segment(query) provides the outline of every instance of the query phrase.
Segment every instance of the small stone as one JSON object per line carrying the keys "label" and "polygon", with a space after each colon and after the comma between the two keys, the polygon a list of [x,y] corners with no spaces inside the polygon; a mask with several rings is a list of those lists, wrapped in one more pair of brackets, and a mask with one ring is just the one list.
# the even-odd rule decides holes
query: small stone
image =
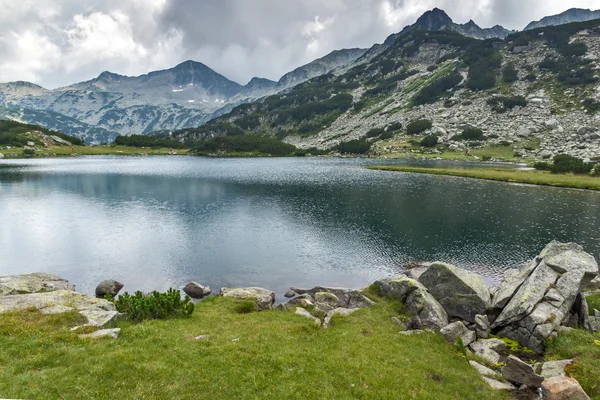
{"label": "small stone", "polygon": [[523,384],[534,387],[540,387],[545,378],[536,374],[532,366],[511,355],[508,358],[504,366],[501,371],[504,378],[511,382],[519,384]]}
{"label": "small stone", "polygon": [[323,327],[326,329],[331,327],[331,322],[333,317],[336,316],[340,316],[344,317],[349,315],[360,309],[352,309],[338,308],[328,312],[323,323]]}
{"label": "small stone", "polygon": [[108,338],[117,339],[120,333],[120,328],[116,328],[112,329],[106,329],[97,331],[90,334],[79,335],[80,338],[99,339],[104,338]]}
{"label": "small stone", "polygon": [[202,335],[195,337],[195,340],[201,341],[205,341],[209,339],[210,337],[210,335]]}
{"label": "small stone", "polygon": [[95,290],[95,294],[97,298],[104,298],[108,294],[113,298],[117,296],[117,295],[124,286],[123,284],[117,281],[113,280],[105,280],[98,285]]}
{"label": "small stone", "polygon": [[466,328],[462,322],[458,321],[450,324],[440,330],[440,332],[444,337],[450,344],[457,344],[459,337],[461,340],[463,345],[467,346],[472,343],[476,340],[476,333]]}
{"label": "small stone", "polygon": [[492,389],[497,390],[511,391],[516,390],[516,387],[509,383],[503,382],[487,377],[482,377],[483,379]]}
{"label": "small stone", "polygon": [[392,317],[392,320],[404,330],[407,330],[408,328],[407,326],[400,318],[396,317]]}
{"label": "small stone", "polygon": [[561,376],[546,379],[542,384],[542,395],[544,400],[590,400],[589,396],[584,391],[578,382],[572,378]]}
{"label": "small stone", "polygon": [[471,360],[470,359],[469,364],[475,369],[481,374],[479,375],[491,377],[492,376],[499,376],[499,373],[475,361]]}
{"label": "small stone", "polygon": [[296,294],[297,293],[293,290],[289,290],[289,291],[285,293],[284,297],[289,298],[293,298]]}
{"label": "small stone", "polygon": [[71,311],[75,310],[74,309],[74,308],[62,305],[57,305],[55,306],[47,307],[40,310],[41,313],[47,315],[59,314]]}
{"label": "small stone", "polygon": [[296,294],[301,295],[306,294],[307,292],[307,290],[294,287],[291,287],[290,290],[294,291]]}
{"label": "small stone", "polygon": [[321,320],[318,318],[312,315],[310,312],[303,308],[299,307],[297,307],[295,313],[297,315],[299,315],[310,319],[314,321],[317,325],[321,325]]}
{"label": "small stone", "polygon": [[545,362],[542,366],[542,370],[541,375],[545,378],[552,378],[558,376],[566,376],[565,369],[567,366],[572,364],[574,360],[561,360],[557,361],[551,361]]}
{"label": "small stone", "polygon": [[409,336],[414,335],[418,335],[428,333],[434,333],[434,331],[427,329],[425,330],[411,330],[399,332],[400,335]]}
{"label": "small stone", "polygon": [[490,364],[494,365],[500,362],[501,357],[498,351],[503,347],[497,342],[501,342],[505,350],[505,343],[497,339],[488,339],[486,340],[480,340],[473,343],[469,346],[474,353],[475,354],[485,360]]}
{"label": "small stone", "polygon": [[211,290],[210,287],[201,285],[201,284],[194,282],[189,282],[182,290],[189,296],[194,299],[201,299],[211,294]]}
{"label": "small stone", "polygon": [[87,320],[87,326],[90,326],[102,328],[113,326],[116,321],[119,314],[117,311],[90,310],[81,310],[79,313],[84,316]]}
{"label": "small stone", "polygon": [[487,315],[475,315],[475,326],[476,334],[478,339],[488,339],[491,329],[491,325]]}

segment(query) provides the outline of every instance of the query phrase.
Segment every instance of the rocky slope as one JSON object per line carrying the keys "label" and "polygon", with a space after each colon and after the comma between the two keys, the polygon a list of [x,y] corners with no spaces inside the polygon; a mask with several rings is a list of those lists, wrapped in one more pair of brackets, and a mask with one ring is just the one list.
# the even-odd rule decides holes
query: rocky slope
{"label": "rocky slope", "polygon": [[[598,127],[600,106],[599,62],[597,55],[600,51],[600,20],[556,27],[539,29],[511,35],[504,40],[477,41],[449,31],[431,32],[414,31],[400,36],[377,56],[361,58],[352,68],[340,69],[309,81],[281,94],[239,107],[199,128],[173,133],[180,140],[201,140],[241,129],[247,132],[271,134],[302,148],[335,149],[340,143],[368,137],[380,150],[390,145],[419,148],[418,142],[423,136],[436,135],[439,144],[434,152],[480,147],[503,149],[524,157],[549,158],[559,153],[567,153],[587,159],[600,158],[600,135]],[[405,129],[410,122],[427,119],[432,125],[417,135],[408,135]],[[464,137],[463,133],[468,129],[483,134],[478,137]]]}
{"label": "rocky slope", "polygon": [[188,61],[168,70],[158,71],[136,77],[129,77],[107,72],[92,80],[53,90],[48,90],[28,82],[13,82],[0,85],[0,118],[16,120],[22,122],[36,124],[84,138],[89,143],[111,143],[117,135],[143,134],[162,129],[170,130],[201,125],[215,116],[230,111],[234,106],[255,100],[266,95],[273,94],[353,61],[364,53],[360,48],[334,52],[285,75],[279,83],[259,78],[252,79],[246,86],[242,86],[224,77],[201,63]]}
{"label": "rocky slope", "polygon": [[539,21],[533,21],[523,30],[528,30],[550,26],[554,26],[577,22],[583,22],[598,19],[600,19],[600,10],[593,11],[588,9],[584,9],[572,8],[560,14],[545,17]]}

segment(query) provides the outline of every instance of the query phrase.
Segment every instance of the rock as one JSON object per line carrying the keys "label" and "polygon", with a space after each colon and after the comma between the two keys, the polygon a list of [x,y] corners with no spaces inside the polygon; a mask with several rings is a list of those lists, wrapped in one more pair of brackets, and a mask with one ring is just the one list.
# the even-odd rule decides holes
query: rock
{"label": "rock", "polygon": [[115,328],[113,329],[109,329],[99,330],[90,334],[87,334],[79,335],[80,338],[85,339],[87,338],[92,339],[97,339],[108,338],[117,339],[120,333],[120,328]]}
{"label": "rock", "polygon": [[340,300],[333,293],[325,292],[319,292],[315,294],[315,300],[316,304],[315,307],[320,310],[326,312],[339,308],[340,304]]}
{"label": "rock", "polygon": [[111,297],[116,297],[124,285],[118,281],[112,280],[105,280],[98,285],[95,290],[95,294],[97,298],[105,298],[106,294],[110,294]]}
{"label": "rock", "polygon": [[250,287],[248,288],[222,288],[220,294],[222,296],[227,297],[231,297],[239,299],[253,300],[256,301],[256,310],[261,311],[271,309],[275,299],[275,293],[267,289],[254,287]]}
{"label": "rock", "polygon": [[408,330],[408,328],[407,326],[400,318],[396,317],[392,317],[392,319],[396,324],[400,326],[402,330]]}
{"label": "rock", "polygon": [[458,321],[450,324],[440,330],[440,332],[444,337],[450,344],[457,344],[459,337],[461,340],[463,345],[467,346],[476,340],[476,333],[466,328],[462,322]]}
{"label": "rock", "polygon": [[477,314],[484,314],[491,305],[491,298],[488,285],[485,282],[482,277],[474,273],[443,263],[433,263],[425,273],[419,278],[419,282],[424,285],[433,296],[443,307],[449,317],[455,317],[473,323]]}
{"label": "rock", "polygon": [[482,377],[482,378],[491,388],[495,390],[506,391],[512,391],[517,390],[515,386],[509,383],[498,381],[498,380],[486,377]]}
{"label": "rock", "polygon": [[559,124],[558,120],[554,119],[551,119],[544,122],[545,126],[552,129],[556,128],[560,125]]}
{"label": "rock", "polygon": [[322,322],[321,321],[320,319],[314,316],[308,311],[306,309],[298,307],[299,308],[296,308],[295,314],[298,315],[308,318],[312,320],[318,325],[320,326]]}
{"label": "rock", "polygon": [[403,302],[407,312],[418,318],[420,322],[421,327],[431,329],[440,329],[448,325],[448,316],[445,310],[420,282],[405,276],[398,276],[375,282],[381,293],[384,297],[395,298]]}
{"label": "rock", "polygon": [[205,341],[209,339],[210,337],[210,335],[202,335],[195,337],[195,340],[201,341]]}
{"label": "rock", "polygon": [[557,361],[549,361],[545,362],[542,366],[542,371],[540,375],[545,378],[552,378],[558,376],[566,376],[565,369],[567,366],[572,364],[574,360],[561,360]]}
{"label": "rock", "polygon": [[554,153],[552,151],[548,150],[542,150],[544,151],[540,152],[540,157],[544,159],[549,159],[553,157],[554,155]]}
{"label": "rock", "polygon": [[202,285],[196,282],[189,282],[182,290],[189,296],[194,299],[201,299],[210,295],[211,291],[210,287]]}
{"label": "rock", "polygon": [[311,295],[317,302],[316,295],[318,293],[330,293],[334,295],[339,299],[339,308],[363,308],[370,307],[375,304],[375,303],[362,294],[359,290],[340,288],[323,287],[318,286],[305,292]]}
{"label": "rock", "polygon": [[0,153],[0,159],[3,159],[5,157],[3,153]]}
{"label": "rock", "polygon": [[430,265],[431,264],[422,264],[418,265],[412,266],[405,271],[406,276],[410,278],[415,280],[419,280],[419,279],[424,272],[426,272]]}
{"label": "rock", "polygon": [[532,134],[532,133],[528,128],[522,127],[524,128],[520,128],[517,132],[517,136],[523,138],[529,138]]}
{"label": "rock", "polygon": [[294,298],[292,297],[296,296],[296,292],[293,290],[289,290],[289,291],[285,293],[284,297],[289,298]]}
{"label": "rock", "polygon": [[475,318],[476,334],[478,339],[487,339],[489,336],[491,329],[491,325],[490,323],[487,315],[476,315]]}
{"label": "rock", "polygon": [[27,144],[27,146],[33,147],[34,145],[35,147],[35,143],[30,141],[28,141]]}
{"label": "rock", "polygon": [[102,328],[110,327],[114,325],[118,318],[120,314],[116,311],[92,310],[81,310],[80,314],[87,318],[87,326],[92,326]]}
{"label": "rock", "polygon": [[290,290],[294,291],[296,294],[301,295],[307,293],[307,290],[293,287],[291,287]]}
{"label": "rock", "polygon": [[66,280],[56,275],[43,273],[35,273],[35,274],[4,276],[0,276],[0,296],[10,295],[27,294],[63,290],[67,290],[71,291],[75,290],[75,286]]}
{"label": "rock", "polygon": [[545,380],[542,385],[542,395],[544,400],[588,400],[590,399],[576,380],[568,377],[559,376],[551,378]]}
{"label": "rock", "polygon": [[399,332],[400,335],[407,336],[418,335],[428,333],[435,333],[431,330],[427,329],[428,330],[413,330],[403,331]]}
{"label": "rock", "polygon": [[[552,241],[540,254],[520,275],[526,277],[520,285],[512,284],[505,285],[511,290],[503,290],[504,282],[496,296],[494,304],[498,306],[507,298],[511,298],[491,327],[501,336],[507,337],[539,353],[543,352],[543,342],[569,318],[571,310],[581,289],[598,275],[598,265],[593,256],[584,252],[581,246],[571,243],[564,244]],[[514,289],[516,292],[511,297],[507,294]],[[504,296],[501,302],[499,295],[500,291]],[[526,274],[530,270],[530,275]]]}
{"label": "rock", "polygon": [[472,367],[476,369],[480,374],[480,375],[490,377],[498,376],[499,378],[500,374],[499,373],[475,361],[471,360],[470,359],[469,363]]}
{"label": "rock", "polygon": [[519,269],[509,269],[504,274],[503,280],[494,295],[492,303],[492,308],[503,309],[508,302],[523,283],[531,274],[537,265],[537,261],[534,261]]}
{"label": "rock", "polygon": [[54,141],[60,144],[66,145],[71,147],[72,143],[57,136],[53,135],[51,135],[50,138]]}
{"label": "rock", "polygon": [[323,323],[323,327],[326,329],[331,327],[331,322],[334,316],[339,316],[344,317],[349,315],[359,310],[360,309],[354,309],[338,308],[328,312],[326,317],[325,318]]}
{"label": "rock", "polygon": [[594,291],[600,290],[600,276],[591,281],[591,282],[585,285],[584,289]]}
{"label": "rock", "polygon": [[531,365],[527,364],[516,357],[510,355],[507,359],[501,371],[503,377],[509,381],[518,384],[522,384],[534,387],[540,387],[544,379],[544,377],[537,375]]}
{"label": "rock", "polygon": [[470,344],[470,349],[477,355],[485,360],[490,364],[494,365],[499,363],[501,359],[499,352],[504,352],[506,349],[506,344],[502,341],[498,339],[488,339],[484,340],[479,340]]}
{"label": "rock", "polygon": [[312,296],[311,296],[307,293],[303,294],[302,294],[297,297],[290,300],[283,306],[286,308],[290,308],[294,306],[298,305],[302,307],[309,307],[314,305],[314,300]]}
{"label": "rock", "polygon": [[32,308],[42,309],[54,306],[64,306],[73,308],[79,311],[85,310],[108,311],[116,311],[114,304],[106,300],[89,297],[82,294],[66,290],[60,290],[51,292],[4,296],[0,297],[0,313],[10,312]]}
{"label": "rock", "polygon": [[56,305],[52,306],[40,309],[41,314],[50,315],[59,314],[72,311],[74,310],[74,308],[63,305]]}

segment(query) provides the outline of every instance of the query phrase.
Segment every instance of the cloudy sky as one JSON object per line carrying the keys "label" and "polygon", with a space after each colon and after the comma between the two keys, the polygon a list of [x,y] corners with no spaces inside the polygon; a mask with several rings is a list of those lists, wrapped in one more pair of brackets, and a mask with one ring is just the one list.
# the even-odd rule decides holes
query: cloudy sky
{"label": "cloudy sky", "polygon": [[190,59],[202,62],[229,78],[244,85],[253,75],[278,80],[284,73],[337,49],[353,47],[369,47],[416,20],[423,12],[434,7],[443,8],[456,22],[463,23],[471,19],[483,27],[499,24],[511,29],[521,29],[532,20],[564,11],[566,7],[600,8],[597,0],[446,0],[0,0],[0,82],[26,80],[51,88],[93,78],[105,70],[126,75],[139,75],[153,70],[170,68],[183,61]]}

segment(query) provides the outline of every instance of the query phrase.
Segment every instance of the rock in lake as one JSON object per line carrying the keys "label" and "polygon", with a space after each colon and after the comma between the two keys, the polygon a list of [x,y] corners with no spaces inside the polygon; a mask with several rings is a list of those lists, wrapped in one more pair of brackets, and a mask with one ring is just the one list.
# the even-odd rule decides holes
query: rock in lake
{"label": "rock in lake", "polygon": [[113,280],[105,280],[98,285],[95,290],[95,294],[97,298],[104,298],[108,293],[113,298],[117,296],[117,295],[124,286],[123,284],[117,281]]}
{"label": "rock in lake", "polygon": [[503,377],[509,381],[521,385],[522,384],[533,387],[540,387],[545,378],[536,374],[532,366],[511,355],[510,355],[501,370]]}
{"label": "rock in lake", "polygon": [[457,344],[459,337],[461,340],[463,345],[467,346],[472,343],[476,340],[476,333],[468,329],[462,322],[458,321],[450,324],[440,330],[440,332],[444,337],[450,344]]}
{"label": "rock in lake", "polygon": [[8,276],[0,276],[0,296],[11,295],[27,294],[65,290],[71,291],[75,290],[75,286],[66,280],[57,275],[42,273],[37,273],[33,274]]}
{"label": "rock in lake", "polygon": [[248,288],[222,288],[220,294],[222,296],[256,301],[256,310],[261,311],[271,309],[275,299],[275,293],[267,289],[254,287],[250,287]]}
{"label": "rock in lake", "polygon": [[210,287],[202,285],[196,282],[189,282],[182,290],[189,296],[194,299],[201,299],[210,295],[211,291]]}
{"label": "rock in lake", "polygon": [[424,285],[433,296],[443,307],[449,317],[456,317],[471,323],[475,322],[475,316],[479,314],[485,314],[488,309],[491,305],[491,298],[488,286],[481,276],[457,267],[443,263],[434,263],[419,277],[419,282]]}
{"label": "rock in lake", "polygon": [[[584,252],[580,245],[572,243],[565,243],[551,242],[532,263],[519,273],[519,277],[525,277],[521,285],[514,279],[516,274],[511,275],[513,281],[509,284],[502,283],[497,294],[502,293],[502,299],[496,299],[495,304],[500,306],[506,298],[511,298],[491,327],[501,336],[515,340],[520,344],[540,353],[543,351],[543,342],[569,318],[570,311],[581,289],[598,275],[598,265],[594,257]],[[509,294],[514,289],[514,295]]]}
{"label": "rock in lake", "polygon": [[293,290],[289,290],[289,291],[285,293],[284,297],[289,298],[293,298],[296,294],[297,293]]}
{"label": "rock in lake", "polygon": [[589,396],[584,391],[578,382],[572,378],[561,376],[550,378],[545,380],[542,385],[542,395],[544,400],[590,400]]}
{"label": "rock in lake", "polygon": [[413,315],[416,319],[420,321],[420,327],[430,329],[440,329],[448,325],[448,315],[444,309],[422,284],[403,275],[374,282],[384,297],[399,299],[404,303],[407,312]]}

